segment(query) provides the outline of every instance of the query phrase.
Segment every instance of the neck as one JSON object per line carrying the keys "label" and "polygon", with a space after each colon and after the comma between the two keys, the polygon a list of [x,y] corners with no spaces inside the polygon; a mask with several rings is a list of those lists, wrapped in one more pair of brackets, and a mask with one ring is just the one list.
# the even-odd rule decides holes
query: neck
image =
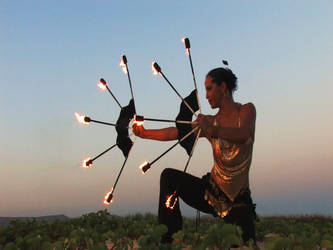
{"label": "neck", "polygon": [[226,98],[224,98],[219,107],[218,115],[219,114],[223,113],[225,114],[229,114],[233,112],[236,108],[237,104],[236,104],[231,96],[230,96]]}

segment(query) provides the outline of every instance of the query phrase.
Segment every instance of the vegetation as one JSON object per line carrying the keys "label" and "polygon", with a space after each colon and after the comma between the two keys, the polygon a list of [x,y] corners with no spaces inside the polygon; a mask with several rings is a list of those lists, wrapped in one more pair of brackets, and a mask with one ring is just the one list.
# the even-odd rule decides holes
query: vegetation
{"label": "vegetation", "polygon": [[[208,249],[229,249],[233,246],[243,246],[240,227],[224,223],[221,219],[214,218],[201,220],[199,232],[195,232],[195,221],[185,218],[183,229],[172,236],[174,240],[172,244],[160,244],[161,237],[167,230],[164,225],[158,225],[156,216],[149,214],[144,215],[138,214],[125,217],[110,216],[107,211],[100,211],[96,213],[90,213],[68,221],[62,221],[56,220],[52,222],[39,221],[35,219],[23,221],[13,220],[6,226],[0,226],[0,250],[25,249],[29,250],[68,249],[89,249],[93,250],[104,249]],[[302,216],[298,217],[262,217],[256,226],[257,232],[257,239],[267,249],[333,249],[333,219],[329,217],[317,216]],[[247,243],[248,249],[256,249],[252,241]]]}

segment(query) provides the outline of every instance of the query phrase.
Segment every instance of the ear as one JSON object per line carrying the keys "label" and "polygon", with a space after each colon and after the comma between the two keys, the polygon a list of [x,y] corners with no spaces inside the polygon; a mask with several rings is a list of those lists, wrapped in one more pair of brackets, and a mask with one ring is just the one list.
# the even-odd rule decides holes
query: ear
{"label": "ear", "polygon": [[227,87],[225,82],[223,80],[220,86],[219,86],[223,92],[227,91]]}

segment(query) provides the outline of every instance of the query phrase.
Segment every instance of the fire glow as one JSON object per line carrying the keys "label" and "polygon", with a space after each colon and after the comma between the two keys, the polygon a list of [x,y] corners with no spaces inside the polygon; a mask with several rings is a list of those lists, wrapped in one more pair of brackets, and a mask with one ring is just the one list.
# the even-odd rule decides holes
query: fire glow
{"label": "fire glow", "polygon": [[188,38],[182,38],[182,42],[185,44],[186,48],[185,52],[188,56],[189,54],[189,50],[188,45],[189,47],[189,42]]}
{"label": "fire glow", "polygon": [[176,190],[174,193],[169,196],[168,195],[165,203],[166,207],[170,209],[171,210],[173,210],[178,200],[177,196],[176,195]]}
{"label": "fire glow", "polygon": [[124,74],[128,74],[127,68],[125,63],[124,62],[123,58],[120,62],[120,64],[119,64],[122,69],[122,70]]}
{"label": "fire glow", "polygon": [[104,91],[105,89],[106,91],[106,83],[104,79],[102,78],[101,78],[98,84],[97,84],[100,89]]}
{"label": "fire glow", "polygon": [[133,123],[134,124],[137,126],[143,126],[144,124],[144,117],[143,116],[135,115]]}
{"label": "fire glow", "polygon": [[144,121],[138,121],[136,120],[132,123],[138,126],[143,126],[144,125]]}
{"label": "fire glow", "polygon": [[75,116],[79,123],[83,124],[87,124],[85,125],[89,124],[90,119],[87,117],[76,112],[75,113],[74,112]]}
{"label": "fire glow", "polygon": [[153,60],[152,64],[151,69],[152,67],[152,72],[154,76],[157,76],[159,73],[155,67],[155,63]]}
{"label": "fire glow", "polygon": [[133,123],[134,124],[138,126],[143,126],[144,124],[144,117],[139,115],[135,115]]}
{"label": "fire glow", "polygon": [[148,161],[144,161],[139,167],[143,175],[144,174],[150,169],[150,163]]}
{"label": "fire glow", "polygon": [[82,167],[87,169],[91,167],[92,165],[92,161],[90,157],[88,158],[87,158],[83,160],[81,165]]}
{"label": "fire glow", "polygon": [[106,205],[110,205],[113,201],[113,196],[112,194],[113,188],[107,193],[106,194],[104,198],[103,204]]}

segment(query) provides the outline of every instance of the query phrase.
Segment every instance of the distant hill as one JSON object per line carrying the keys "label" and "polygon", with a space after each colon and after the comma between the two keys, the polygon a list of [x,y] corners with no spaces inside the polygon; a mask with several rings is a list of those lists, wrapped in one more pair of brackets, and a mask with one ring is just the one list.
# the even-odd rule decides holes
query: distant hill
{"label": "distant hill", "polygon": [[32,217],[0,217],[0,226],[6,225],[10,223],[10,221],[14,220],[18,220],[22,221],[26,220],[31,219],[43,220],[49,222],[53,222],[54,220],[67,221],[72,219],[64,215],[50,215],[50,216]]}

